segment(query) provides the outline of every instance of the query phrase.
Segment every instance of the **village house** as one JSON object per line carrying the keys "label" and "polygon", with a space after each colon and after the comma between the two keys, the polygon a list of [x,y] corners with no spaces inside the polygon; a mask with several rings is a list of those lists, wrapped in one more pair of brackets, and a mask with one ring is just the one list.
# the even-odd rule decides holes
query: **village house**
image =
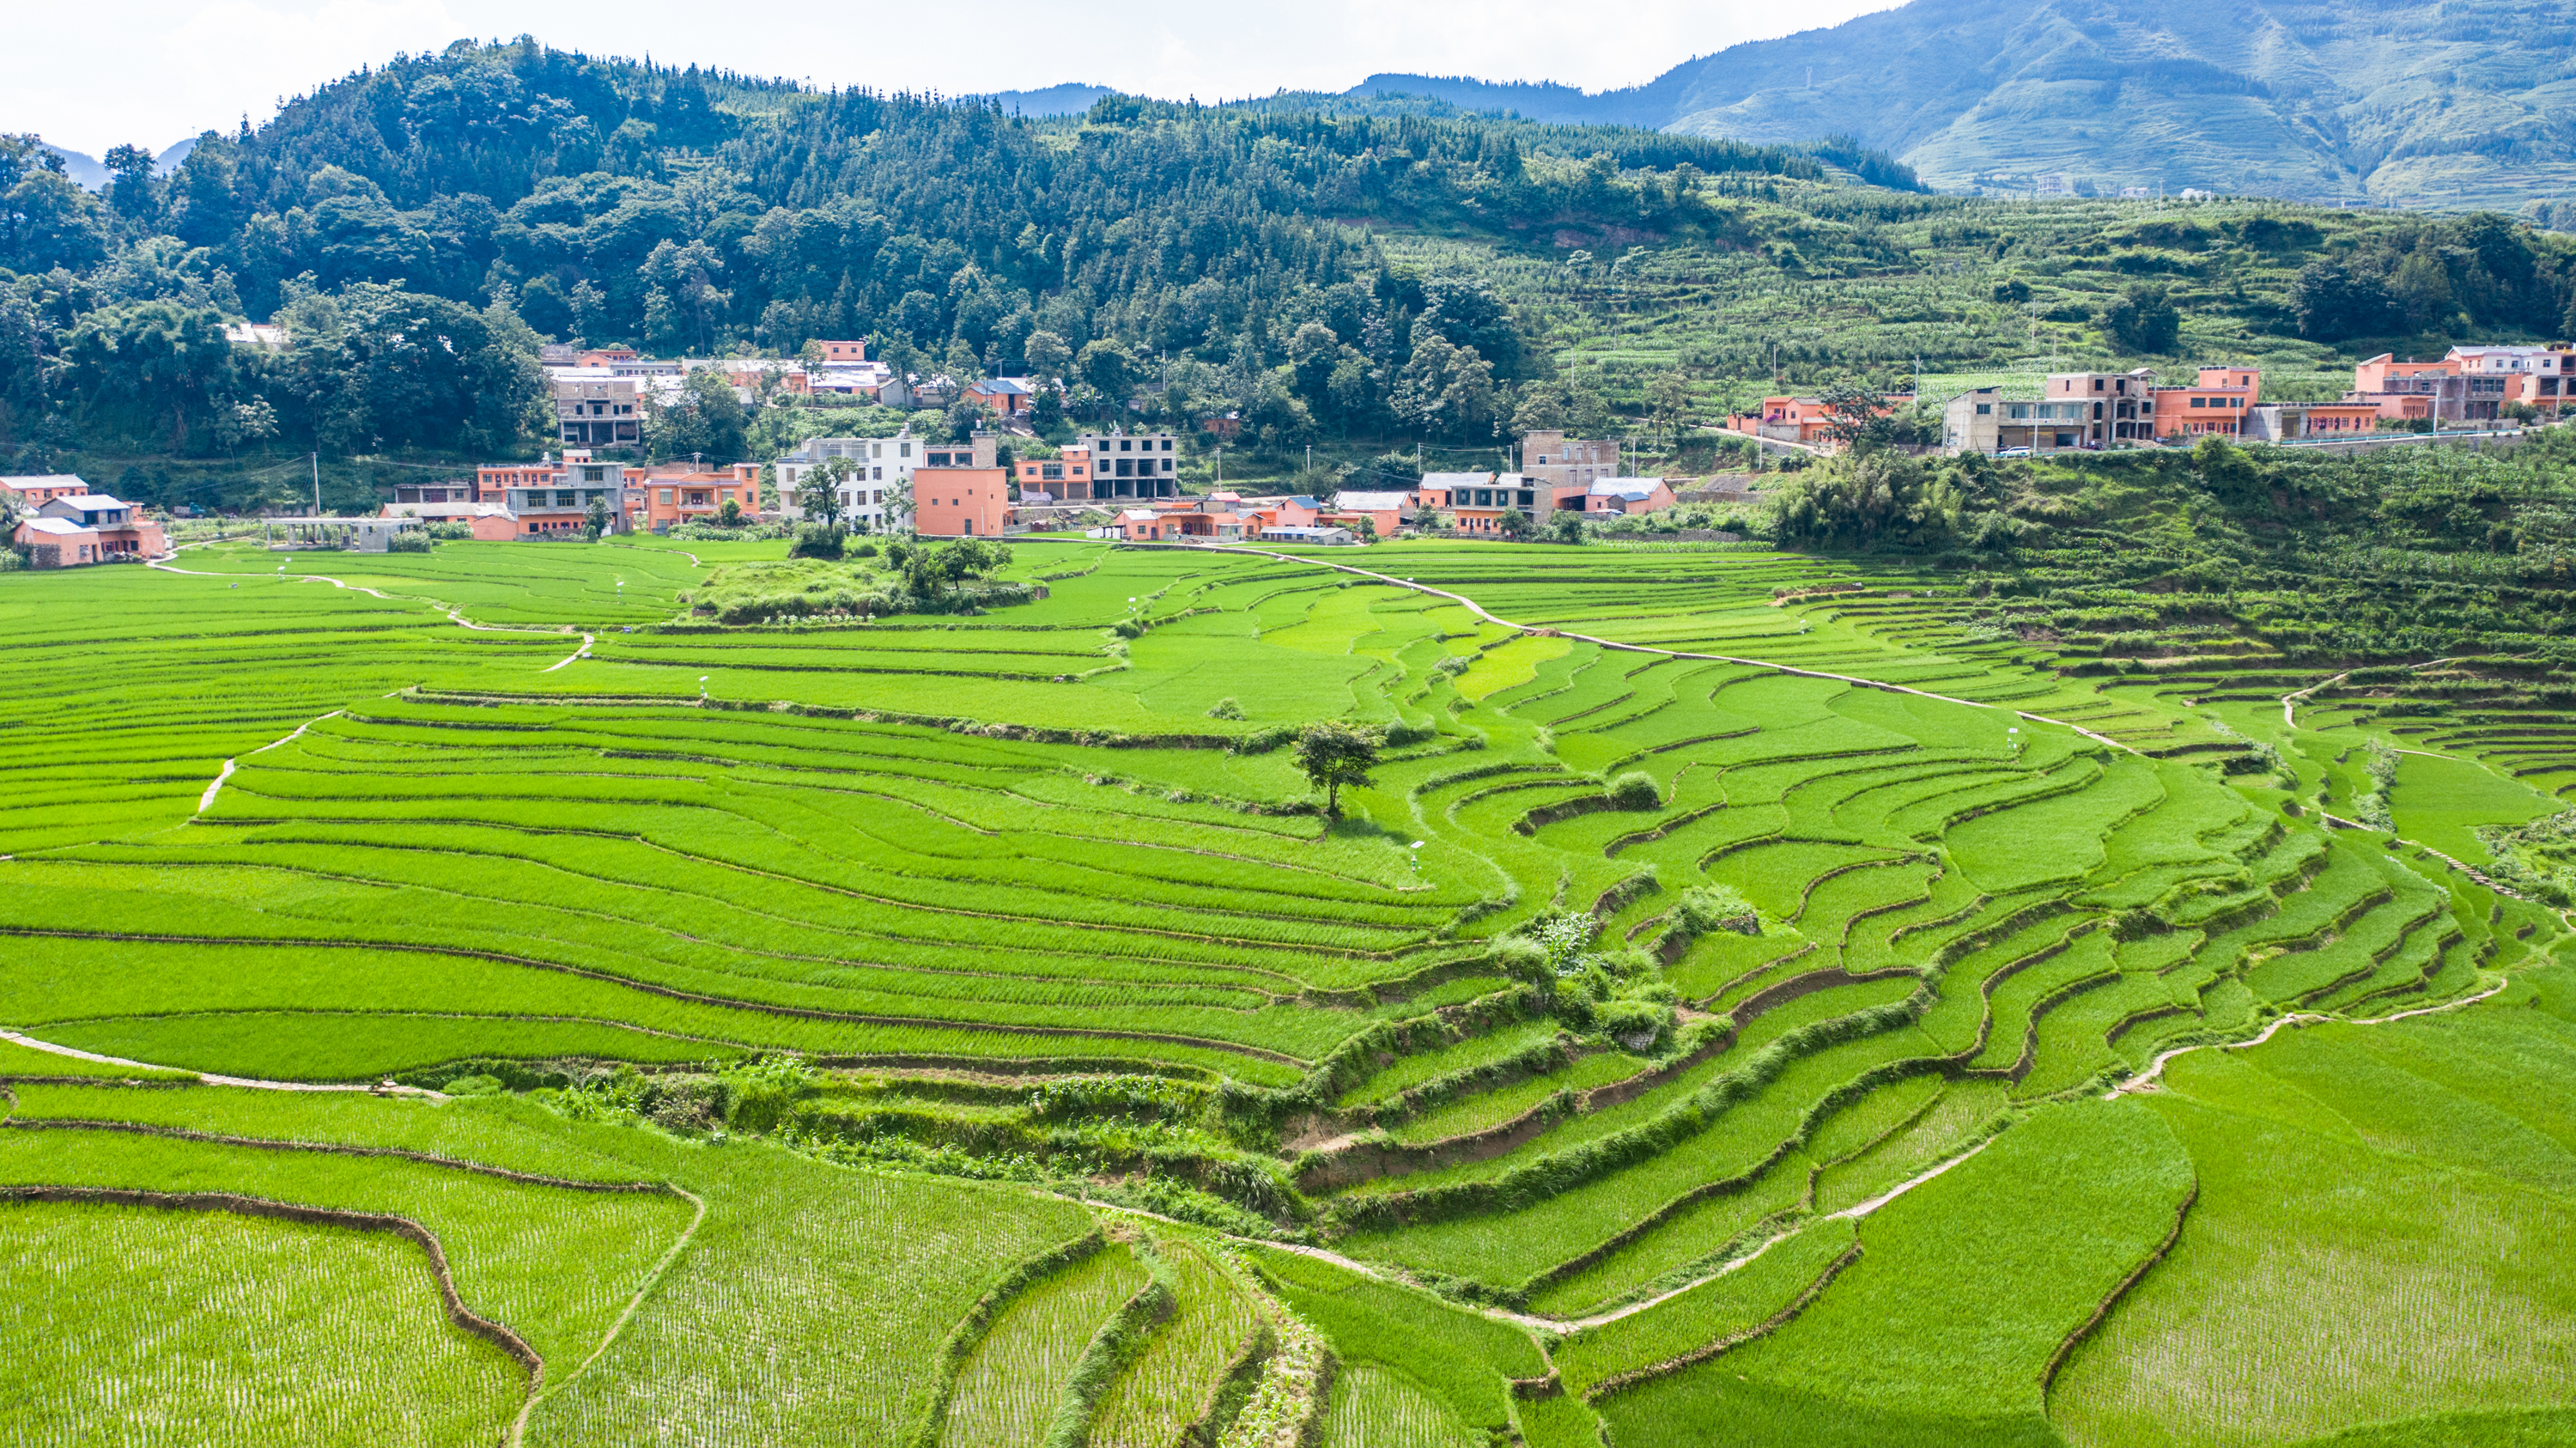
{"label": "village house", "polygon": [[1661,477],[1644,478],[1613,478],[1597,480],[1589,488],[1582,504],[1584,511],[1595,514],[1631,514],[1655,512],[1673,506],[1676,496]]}
{"label": "village house", "polygon": [[921,464],[912,474],[912,517],[914,534],[923,537],[1000,537],[1006,532],[1010,514],[1009,473],[997,463],[997,442],[994,434],[978,430],[969,445],[925,444]]}
{"label": "village house", "polygon": [[2245,431],[2248,412],[2259,400],[2261,372],[2247,367],[2201,367],[2196,384],[2153,388],[2153,437],[2157,440],[2191,442],[2203,435],[2241,436]]}
{"label": "village house", "polygon": [[[628,531],[636,505],[629,495],[629,471],[624,464],[596,461],[588,450],[567,450],[560,465],[550,470],[510,469],[519,479],[501,489],[498,498],[487,495],[481,501],[498,503],[509,511],[517,528],[513,536],[523,538],[580,533],[586,529],[590,507],[596,503],[607,509],[610,531]],[[478,469],[478,476],[493,470]]]}
{"label": "village house", "polygon": [[1333,507],[1322,515],[1322,521],[1358,532],[1364,519],[1376,538],[1391,538],[1411,519],[1414,507],[1413,494],[1397,491],[1345,491],[1337,494]]}
{"label": "village house", "polygon": [[[1426,472],[1416,493],[1418,521],[1422,512],[1435,510],[1451,517],[1458,533],[1485,536],[1504,536],[1503,519],[1516,511],[1527,521],[1540,513],[1539,491],[1529,479],[1518,473],[1462,472]],[[1548,505],[1552,508],[1558,500],[1551,496]]]}
{"label": "village house", "polygon": [[2370,403],[2260,403],[2248,411],[2242,436],[2249,440],[2281,442],[2317,438],[2337,438],[2371,434],[2377,429],[2378,409]]}
{"label": "village house", "polygon": [[399,504],[419,504],[474,503],[479,499],[481,485],[478,479],[460,479],[436,483],[412,484],[396,484],[394,503]]}
{"label": "village house", "polygon": [[0,489],[15,495],[19,502],[30,511],[58,497],[88,494],[91,490],[88,484],[76,475],[59,474],[0,478]]}
{"label": "village house", "polygon": [[14,529],[13,543],[27,550],[33,566],[41,568],[67,567],[156,556],[170,551],[162,526],[140,517],[138,508],[109,496],[83,492],[52,496]]}
{"label": "village house", "polygon": [[704,470],[688,463],[657,466],[631,479],[625,495],[633,526],[660,533],[682,523],[718,523],[727,502],[734,504],[739,516],[747,519],[758,511],[757,477],[746,483],[736,470]]}
{"label": "village house", "polygon": [[907,425],[891,438],[826,437],[810,438],[772,463],[781,516],[794,520],[806,517],[796,496],[811,471],[830,459],[847,459],[853,468],[837,490],[845,526],[864,532],[883,531],[917,467],[923,462],[924,440],[915,438]]}
{"label": "village house", "polygon": [[[1790,443],[1813,448],[1829,448],[1837,445],[1831,431],[1835,416],[1823,399],[1778,395],[1764,398],[1757,413],[1729,416],[1721,427],[1725,430],[1753,436],[1770,441]],[[1897,395],[1884,398],[1873,413],[1883,416],[1916,401],[1912,395]]]}
{"label": "village house", "polygon": [[2354,388],[2343,401],[2373,406],[2378,416],[2393,421],[2473,422],[2499,420],[2507,404],[2517,403],[2557,413],[2576,397],[2576,352],[2563,343],[2546,346],[2455,346],[2444,358],[2432,361],[2400,360],[2384,353],[2356,365]]}
{"label": "village house", "polygon": [[972,383],[964,390],[963,399],[989,407],[1001,420],[1008,421],[1025,415],[1032,404],[1033,390],[1025,379],[991,378]]}
{"label": "village house", "polygon": [[1593,482],[1618,475],[1621,470],[1621,446],[1617,441],[1568,438],[1562,430],[1532,430],[1521,438],[1520,474],[1530,480],[1534,505],[1525,509],[1536,523],[1544,523],[1560,498],[1585,496]]}
{"label": "village house", "polygon": [[464,523],[476,541],[507,541],[520,536],[518,517],[501,504],[464,500],[460,501],[424,501],[387,503],[380,509],[382,517],[415,519],[426,525]]}
{"label": "village house", "polygon": [[1178,495],[1178,450],[1174,436],[1168,433],[1134,434],[1115,429],[1107,434],[1079,434],[1075,444],[1086,453],[1092,464],[1092,499],[1167,498]]}
{"label": "village house", "polygon": [[1944,416],[1944,448],[1953,451],[1995,452],[2077,447],[2088,402],[2006,400],[1998,387],[1988,387],[1961,394],[1946,405]]}
{"label": "village house", "polygon": [[618,376],[605,367],[550,368],[549,379],[558,420],[557,440],[570,445],[596,448],[630,445],[640,442],[639,382],[634,378]]}
{"label": "village house", "polygon": [[1077,446],[1061,449],[1057,458],[1024,460],[1014,463],[1023,501],[1034,501],[1032,495],[1044,495],[1046,499],[1058,502],[1082,501],[1091,499],[1090,454],[1087,448]]}

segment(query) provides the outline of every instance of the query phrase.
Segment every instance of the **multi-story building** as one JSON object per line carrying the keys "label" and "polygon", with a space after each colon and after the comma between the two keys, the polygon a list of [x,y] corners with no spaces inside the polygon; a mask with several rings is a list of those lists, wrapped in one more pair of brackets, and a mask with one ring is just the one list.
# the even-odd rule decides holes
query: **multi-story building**
{"label": "multi-story building", "polygon": [[838,489],[844,525],[862,533],[883,531],[915,469],[922,463],[925,443],[911,434],[908,425],[892,438],[822,437],[809,439],[772,463],[781,514],[793,520],[806,516],[796,496],[812,470],[830,459],[846,459],[853,469]]}
{"label": "multi-story building", "polygon": [[680,523],[718,523],[726,503],[732,503],[744,518],[758,511],[757,478],[746,484],[738,472],[705,470],[684,463],[653,468],[629,481],[627,505],[635,526],[661,533]]}
{"label": "multi-story building", "polygon": [[2191,441],[2202,435],[2244,436],[2249,410],[2260,401],[2261,372],[2250,367],[2200,367],[2196,384],[2153,388],[2152,438],[2165,441]]}
{"label": "multi-story building", "polygon": [[2074,418],[2075,446],[2094,448],[2131,445],[2156,438],[2157,404],[2153,369],[2139,368],[2124,372],[2093,372],[2049,373],[2042,391],[2047,402],[2079,404]]}
{"label": "multi-story building", "polygon": [[1081,434],[1075,445],[1085,451],[1092,465],[1092,499],[1173,497],[1179,495],[1177,443],[1171,433],[1133,434],[1116,429],[1106,434]]}
{"label": "multi-story building", "polygon": [[997,463],[997,441],[991,433],[977,430],[970,445],[926,444],[920,466],[911,475],[912,527],[917,537],[1002,537],[1010,517],[1009,472]]}
{"label": "multi-story building", "polygon": [[[1426,473],[1416,493],[1418,510],[1435,510],[1452,516],[1457,532],[1501,536],[1504,516],[1516,511],[1534,522],[1539,515],[1541,492],[1528,477],[1517,473],[1467,472]],[[1552,508],[1558,501],[1551,497],[1547,506]]]}
{"label": "multi-story building", "polygon": [[2563,344],[2548,346],[2462,346],[2451,348],[2446,360],[2456,364],[2464,384],[2465,417],[2474,421],[2499,418],[2503,404],[2518,402],[2555,413],[2576,397],[2576,353]]}
{"label": "multi-story building", "polygon": [[1592,483],[1619,475],[1621,468],[1621,446],[1617,441],[1568,438],[1561,430],[1536,430],[1522,436],[1520,473],[1530,481],[1536,500],[1534,509],[1526,509],[1536,521],[1544,522],[1560,497],[1587,495]]}
{"label": "multi-story building", "polygon": [[2078,447],[2091,405],[2089,400],[2011,400],[2001,397],[2001,388],[1989,387],[1961,394],[1946,404],[1944,418],[1944,447],[1950,450],[1992,453],[2023,449],[2038,451]]}
{"label": "multi-story building", "polygon": [[1092,498],[1090,469],[1091,456],[1087,448],[1077,447],[1063,448],[1057,458],[1017,461],[1015,465],[1020,492],[1024,501],[1034,494],[1043,494],[1058,502],[1081,501]]}
{"label": "multi-story building", "polygon": [[2399,360],[2384,352],[2357,365],[2354,389],[2345,395],[2345,402],[2372,404],[2380,417],[2395,421],[2442,419],[2455,421],[2464,417],[2467,392],[2459,361],[2449,358],[2431,361]]}
{"label": "multi-story building", "polygon": [[[465,501],[505,505],[511,491],[553,487],[560,469],[549,452],[536,464],[478,465],[473,493]],[[411,501],[430,501],[425,498]]]}
{"label": "multi-story building", "polygon": [[596,448],[636,445],[640,440],[640,388],[635,378],[619,375],[607,367],[552,368],[549,374],[558,421],[558,441],[571,445]]}
{"label": "multi-story building", "polygon": [[611,531],[629,531],[634,504],[629,495],[628,469],[621,463],[595,461],[588,450],[566,450],[561,464],[544,477],[527,477],[502,490],[498,501],[513,514],[520,537],[581,532],[585,527],[593,503],[606,507]]}

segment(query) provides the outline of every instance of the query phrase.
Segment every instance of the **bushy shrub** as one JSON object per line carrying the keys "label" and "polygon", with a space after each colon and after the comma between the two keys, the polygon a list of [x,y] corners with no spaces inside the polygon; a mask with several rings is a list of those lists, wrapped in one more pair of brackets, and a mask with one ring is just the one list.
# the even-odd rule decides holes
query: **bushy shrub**
{"label": "bushy shrub", "polygon": [[815,1080],[812,1070],[796,1056],[763,1056],[729,1067],[719,1074],[718,1080],[728,1089],[724,1116],[738,1131],[763,1132],[773,1130],[786,1119],[796,1102],[811,1090]]}
{"label": "bushy shrub", "polygon": [[392,553],[428,553],[434,542],[426,532],[419,530],[407,530],[396,534],[387,540],[387,552]]}
{"label": "bushy shrub", "polygon": [[1630,771],[1620,775],[1609,783],[1606,793],[1613,807],[1625,810],[1646,810],[1658,808],[1662,803],[1660,788],[1652,776],[1642,771]]}
{"label": "bushy shrub", "polygon": [[1674,911],[1676,922],[1694,936],[1721,929],[1733,930],[1746,934],[1759,934],[1760,924],[1757,909],[1736,888],[1718,883],[1689,886],[1681,892]]}
{"label": "bushy shrub", "polygon": [[846,539],[846,533],[839,528],[816,524],[805,524],[798,528],[790,551],[792,556],[832,560],[842,557]]}
{"label": "bushy shrub", "polygon": [[1223,720],[1240,720],[1246,717],[1237,699],[1231,695],[1220,700],[1205,712],[1208,718]]}
{"label": "bushy shrub", "polygon": [[878,556],[879,548],[874,542],[862,541],[849,551],[849,556],[860,558],[874,558]]}
{"label": "bushy shrub", "polygon": [[1650,1051],[1660,1041],[1672,1022],[1672,1007],[1663,1003],[1638,999],[1615,999],[1599,1005],[1594,1013],[1596,1027],[1626,1049],[1639,1052]]}

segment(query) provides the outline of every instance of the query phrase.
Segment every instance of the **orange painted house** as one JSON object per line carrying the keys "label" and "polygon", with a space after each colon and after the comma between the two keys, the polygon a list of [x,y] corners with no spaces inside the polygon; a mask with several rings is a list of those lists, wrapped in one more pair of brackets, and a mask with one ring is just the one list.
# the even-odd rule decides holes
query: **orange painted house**
{"label": "orange painted house", "polygon": [[36,568],[61,567],[156,556],[170,551],[161,525],[141,518],[134,506],[108,496],[79,493],[52,498],[15,530],[13,542],[29,549]]}
{"label": "orange painted house", "polygon": [[2245,433],[2248,413],[2260,398],[2260,370],[2241,367],[2202,367],[2196,385],[2153,389],[2155,437],[2164,441],[2185,440],[2211,434],[2234,437]]}
{"label": "orange painted house", "polygon": [[1008,472],[999,466],[918,468],[912,476],[915,535],[923,537],[1000,537],[1005,533],[1010,511]]}
{"label": "orange painted house", "polygon": [[88,484],[76,475],[37,475],[31,476],[0,478],[0,488],[15,494],[31,512],[56,498],[89,494],[91,490]]}
{"label": "orange painted house", "polygon": [[682,465],[654,469],[629,484],[629,510],[637,527],[659,532],[683,522],[717,522],[725,502],[732,501],[746,518],[758,511],[757,479],[747,483],[735,472],[702,471]]}
{"label": "orange painted house", "polygon": [[1057,459],[1016,462],[1019,486],[1023,496],[1033,492],[1045,493],[1059,502],[1088,500],[1091,496],[1090,454],[1087,449],[1076,446],[1064,448]]}

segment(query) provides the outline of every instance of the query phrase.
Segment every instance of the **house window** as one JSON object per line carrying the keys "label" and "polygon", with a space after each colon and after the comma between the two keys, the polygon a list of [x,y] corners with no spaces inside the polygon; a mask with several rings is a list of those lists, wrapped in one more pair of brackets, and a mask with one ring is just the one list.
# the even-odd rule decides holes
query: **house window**
{"label": "house window", "polygon": [[674,490],[670,488],[657,489],[657,505],[667,507],[673,504]]}
{"label": "house window", "polygon": [[2189,405],[2194,408],[2206,408],[2208,399],[2200,397],[2194,397],[2189,400]]}
{"label": "house window", "polygon": [[1992,405],[1985,403],[1975,404],[1975,414],[1982,416],[1992,414]]}

